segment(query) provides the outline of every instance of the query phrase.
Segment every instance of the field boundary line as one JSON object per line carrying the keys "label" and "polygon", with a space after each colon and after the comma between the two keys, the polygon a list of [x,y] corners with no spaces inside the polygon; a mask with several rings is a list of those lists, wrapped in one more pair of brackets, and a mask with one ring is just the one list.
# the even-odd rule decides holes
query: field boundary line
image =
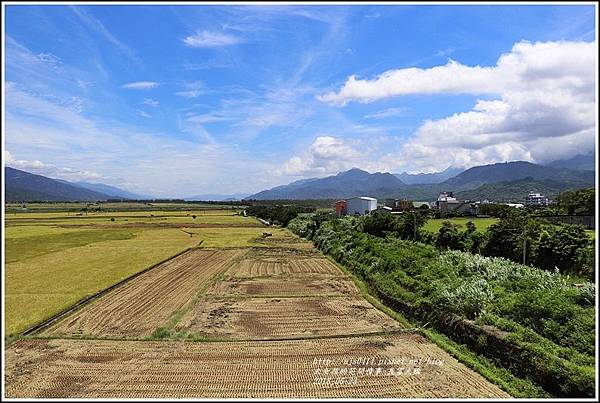
{"label": "field boundary line", "polygon": [[104,341],[135,342],[149,342],[188,343],[247,343],[254,342],[258,343],[265,342],[307,341],[310,340],[333,339],[339,339],[384,336],[389,336],[413,333],[421,335],[421,328],[416,327],[412,328],[404,328],[395,330],[371,332],[366,332],[346,334],[325,335],[299,336],[284,338],[241,339],[203,338],[168,338],[129,337],[120,338],[116,337],[98,337],[87,335],[82,337],[72,336],[56,336],[52,335],[48,336],[37,336],[33,335],[26,338],[28,340],[68,340],[91,341],[89,340]]}
{"label": "field boundary line", "polygon": [[199,244],[185,249],[153,265],[133,274],[101,291],[84,298],[76,303],[45,320],[33,326],[21,333],[21,336],[27,336],[32,335],[46,328],[52,324],[65,317],[86,305],[92,301],[121,286],[139,276],[183,254],[192,250],[200,248],[201,241]]}

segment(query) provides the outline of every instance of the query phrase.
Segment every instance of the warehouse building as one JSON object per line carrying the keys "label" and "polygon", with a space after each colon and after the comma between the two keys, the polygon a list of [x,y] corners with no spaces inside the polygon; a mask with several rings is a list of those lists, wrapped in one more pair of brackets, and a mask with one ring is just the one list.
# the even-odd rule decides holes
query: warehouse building
{"label": "warehouse building", "polygon": [[363,215],[368,214],[373,211],[377,209],[377,199],[369,197],[362,196],[360,197],[356,197],[350,198],[346,200],[346,211],[348,215]]}

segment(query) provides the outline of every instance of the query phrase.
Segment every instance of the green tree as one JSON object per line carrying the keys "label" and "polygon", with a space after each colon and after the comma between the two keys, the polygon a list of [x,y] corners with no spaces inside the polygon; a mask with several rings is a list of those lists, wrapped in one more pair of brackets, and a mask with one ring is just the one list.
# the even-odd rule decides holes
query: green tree
{"label": "green tree", "polygon": [[463,249],[463,245],[462,241],[463,237],[459,231],[459,225],[452,223],[448,221],[443,221],[441,227],[438,232],[436,239],[436,246],[445,249],[452,249],[461,250]]}
{"label": "green tree", "polygon": [[364,216],[363,221],[363,231],[372,235],[378,236],[380,237],[384,236],[389,232],[393,230],[396,224],[396,219],[393,215],[384,213],[374,213],[370,215]]}
{"label": "green tree", "polygon": [[586,189],[582,189],[562,192],[557,198],[557,204],[559,208],[569,215],[594,215],[595,211],[595,188],[590,188]]}
{"label": "green tree", "polygon": [[398,235],[401,239],[405,239],[418,240],[420,235],[420,230],[427,221],[427,212],[420,210],[404,211],[398,218],[396,222],[395,228],[394,228]]}
{"label": "green tree", "polygon": [[550,225],[544,226],[540,234],[534,264],[539,267],[546,269],[551,269],[558,268],[561,272],[579,274],[581,268],[578,262],[584,249],[590,246],[591,242],[583,226],[563,224],[554,226]]}
{"label": "green tree", "polygon": [[541,228],[540,222],[525,216],[516,216],[507,218],[501,218],[498,222],[491,225],[488,230],[486,244],[482,251],[484,255],[491,256],[504,257],[514,261],[523,263],[523,259],[527,263],[536,250]]}

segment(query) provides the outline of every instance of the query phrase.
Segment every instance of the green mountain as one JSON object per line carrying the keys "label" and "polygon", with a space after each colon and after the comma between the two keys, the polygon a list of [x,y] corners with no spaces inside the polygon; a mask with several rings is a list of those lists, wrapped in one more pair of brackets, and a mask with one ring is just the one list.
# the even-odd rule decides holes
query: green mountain
{"label": "green mountain", "polygon": [[572,170],[568,169],[543,166],[523,161],[500,163],[474,167],[467,170],[454,177],[441,183],[447,191],[448,190],[457,192],[463,190],[475,189],[484,184],[512,181],[527,178],[531,178],[534,180],[541,180],[550,179],[565,182],[583,182],[592,184],[595,180],[595,175],[593,171]]}
{"label": "green mountain", "polygon": [[355,168],[335,175],[323,178],[305,179],[257,193],[246,198],[247,199],[265,200],[286,199],[291,200],[314,199],[324,199],[345,198],[355,196],[367,195],[375,197],[397,197],[400,193],[401,189],[406,188],[405,184],[391,173],[369,173],[359,169]]}
{"label": "green mountain", "polygon": [[563,168],[579,170],[586,170],[595,171],[595,153],[589,153],[587,154],[579,154],[574,156],[568,159],[553,161],[545,165],[555,168]]}
{"label": "green mountain", "polygon": [[112,196],[77,186],[76,185],[15,169],[10,167],[5,167],[5,201],[10,202],[35,201],[95,201],[106,200],[112,197]]}
{"label": "green mountain", "polygon": [[[397,177],[388,173],[369,173],[356,168],[330,177],[306,179],[260,192],[246,199],[271,200],[332,199],[363,195],[379,198],[402,198],[421,201],[434,201],[442,191],[453,191],[460,197],[465,194],[471,199],[487,198],[500,199],[524,198],[528,193],[535,191],[551,196],[562,190],[593,186],[595,182],[595,175],[594,171],[575,170],[543,166],[523,161],[500,163],[474,167],[440,183],[418,184],[407,185]],[[481,187],[480,198],[477,193],[461,193],[472,190],[479,190]],[[498,186],[484,186],[498,184]],[[527,183],[532,183],[528,188]]]}
{"label": "green mountain", "polygon": [[457,198],[465,200],[487,200],[499,202],[524,202],[528,193],[540,193],[551,199],[555,197],[563,191],[584,188],[590,186],[589,182],[583,181],[563,181],[548,179],[543,179],[537,180],[530,177],[512,181],[508,181],[482,185],[475,189],[454,193]]}
{"label": "green mountain", "polygon": [[464,169],[449,167],[443,171],[434,173],[425,173],[409,174],[406,172],[399,174],[395,174],[400,180],[406,184],[410,185],[417,184],[429,184],[440,183],[457,175],[464,171]]}

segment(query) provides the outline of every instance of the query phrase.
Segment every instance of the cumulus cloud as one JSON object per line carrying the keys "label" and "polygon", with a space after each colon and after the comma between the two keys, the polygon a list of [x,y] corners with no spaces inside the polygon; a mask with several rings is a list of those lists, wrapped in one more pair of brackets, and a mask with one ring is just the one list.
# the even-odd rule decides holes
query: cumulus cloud
{"label": "cumulus cloud", "polygon": [[159,86],[159,83],[150,81],[140,81],[136,82],[133,82],[122,85],[122,88],[138,90],[146,90],[155,88]]}
{"label": "cumulus cloud", "polygon": [[183,39],[183,41],[187,46],[199,48],[216,47],[235,45],[243,42],[241,38],[232,35],[214,31],[199,31],[194,34]]}
{"label": "cumulus cloud", "polygon": [[[411,68],[388,71],[369,81],[351,76],[338,92],[331,92],[318,97],[321,101],[336,105],[344,105],[350,102],[367,103],[382,99],[410,94],[464,94],[487,95],[489,99],[477,101],[471,110],[443,118],[424,122],[403,147],[398,159],[413,162],[418,168],[429,169],[435,166],[469,166],[500,161],[522,159],[539,162],[571,156],[576,153],[590,151],[594,146],[596,116],[595,77],[597,46],[595,42],[519,42],[514,45],[511,51],[500,56],[495,66],[487,67],[463,65],[455,61],[427,69]],[[575,144],[586,148],[576,150]],[[572,146],[562,146],[566,142]]]}
{"label": "cumulus cloud", "polygon": [[334,173],[351,168],[357,164],[363,157],[363,154],[350,145],[345,143],[342,139],[336,138],[329,136],[319,136],[314,141],[307,152],[300,156],[295,156],[286,161],[279,173],[285,175],[293,176],[316,175],[321,175]]}

